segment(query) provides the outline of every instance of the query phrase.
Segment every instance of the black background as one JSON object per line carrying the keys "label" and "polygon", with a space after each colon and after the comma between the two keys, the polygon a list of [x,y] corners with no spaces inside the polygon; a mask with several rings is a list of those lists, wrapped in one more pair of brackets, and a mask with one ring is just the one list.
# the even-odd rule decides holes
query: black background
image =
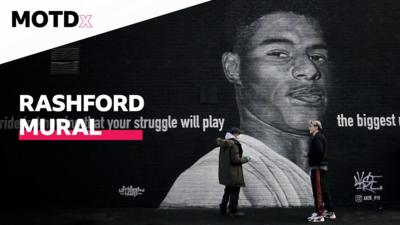
{"label": "black background", "polygon": [[[225,79],[221,67],[220,56],[228,48],[221,28],[223,9],[228,1],[214,1],[80,41],[66,46],[80,48],[79,73],[62,75],[50,73],[52,50],[0,65],[1,84],[0,93],[1,98],[0,119],[12,116],[17,118],[25,116],[79,117],[86,116],[111,118],[164,118],[171,114],[174,118],[186,118],[193,114],[225,118],[224,131],[240,122],[235,104],[233,88]],[[224,134],[213,128],[204,133],[199,129],[172,129],[165,133],[145,129],[143,141],[55,142],[21,142],[17,140],[17,130],[0,130],[0,166],[1,172],[0,203],[2,207],[78,207],[89,206],[104,207],[127,206],[157,207],[178,175],[203,155],[215,147],[214,138]],[[370,116],[389,116],[393,113],[399,116],[400,85],[399,66],[400,34],[397,15],[400,7],[395,1],[343,1],[326,3],[334,12],[332,32],[327,37],[335,67],[325,129],[329,144],[330,170],[328,179],[335,205],[353,205],[355,193],[353,176],[356,171],[370,171],[375,175],[384,175],[378,181],[385,189],[380,193],[382,200],[373,204],[398,204],[400,184],[398,180],[399,162],[399,127],[370,131],[365,128],[337,128],[336,116],[342,113],[348,116],[365,113]],[[141,94],[145,100],[145,108],[139,113],[107,113],[93,112],[89,114],[41,113],[20,113],[19,111],[19,94],[41,95],[68,94]],[[144,195],[133,198],[119,195],[118,190],[122,185],[146,188]]]}

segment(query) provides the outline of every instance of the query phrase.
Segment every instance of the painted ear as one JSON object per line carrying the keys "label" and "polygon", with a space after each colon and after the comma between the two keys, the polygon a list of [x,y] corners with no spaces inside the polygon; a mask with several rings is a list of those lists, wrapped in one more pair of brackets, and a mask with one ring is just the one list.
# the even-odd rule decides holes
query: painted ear
{"label": "painted ear", "polygon": [[242,83],[240,77],[240,59],[239,55],[231,52],[225,52],[222,56],[222,64],[225,76],[229,82],[234,84],[237,85],[242,85]]}

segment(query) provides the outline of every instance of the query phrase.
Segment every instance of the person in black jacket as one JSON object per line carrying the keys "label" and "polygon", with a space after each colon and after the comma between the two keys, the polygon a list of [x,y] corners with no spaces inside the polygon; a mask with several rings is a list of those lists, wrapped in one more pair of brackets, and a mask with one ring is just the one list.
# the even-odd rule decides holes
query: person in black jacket
{"label": "person in black jacket", "polygon": [[321,132],[322,126],[320,121],[315,120],[310,122],[309,127],[309,131],[311,135],[311,142],[309,151],[307,155],[309,164],[311,171],[310,175],[311,179],[313,194],[315,207],[315,211],[309,218],[308,216],[308,221],[313,222],[324,222],[326,218],[333,219],[337,218],[336,217],[327,187],[325,179],[325,176],[328,169],[327,146],[327,141],[325,137]]}

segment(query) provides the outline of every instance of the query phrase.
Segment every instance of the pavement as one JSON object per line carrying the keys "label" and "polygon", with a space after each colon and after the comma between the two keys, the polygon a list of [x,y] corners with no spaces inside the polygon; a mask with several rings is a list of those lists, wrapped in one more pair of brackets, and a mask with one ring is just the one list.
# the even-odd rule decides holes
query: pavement
{"label": "pavement", "polygon": [[[313,208],[265,208],[259,209],[249,208],[240,210],[246,214],[240,217],[224,216],[219,213],[217,209],[172,209],[136,208],[83,208],[79,209],[2,209],[0,213],[0,225],[229,225],[290,225],[313,224],[307,221],[307,217],[311,214]],[[352,225],[400,225],[400,208],[361,208],[343,207],[336,209],[337,220],[326,220],[323,224]]]}

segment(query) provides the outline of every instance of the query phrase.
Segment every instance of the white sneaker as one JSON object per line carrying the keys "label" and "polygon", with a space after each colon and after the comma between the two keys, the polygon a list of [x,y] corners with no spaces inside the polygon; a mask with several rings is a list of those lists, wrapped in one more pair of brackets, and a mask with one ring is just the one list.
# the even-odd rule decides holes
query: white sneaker
{"label": "white sneaker", "polygon": [[336,219],[336,216],[334,212],[332,212],[324,211],[324,218],[330,219],[334,220],[332,219]]}
{"label": "white sneaker", "polygon": [[319,215],[315,212],[311,214],[312,215],[308,217],[307,220],[309,221],[313,219],[313,218],[318,216]]}
{"label": "white sneaker", "polygon": [[317,216],[312,218],[308,221],[311,222],[325,222],[324,216]]}

